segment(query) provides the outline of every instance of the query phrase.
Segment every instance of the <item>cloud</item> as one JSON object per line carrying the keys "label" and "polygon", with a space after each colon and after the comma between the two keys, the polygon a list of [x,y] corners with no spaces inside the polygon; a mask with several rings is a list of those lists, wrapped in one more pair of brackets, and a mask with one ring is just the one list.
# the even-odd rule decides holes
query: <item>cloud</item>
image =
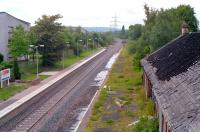
{"label": "cloud", "polygon": [[142,23],[145,16],[143,7],[146,2],[150,6],[156,8],[168,8],[175,7],[181,4],[190,4],[195,10],[197,18],[200,19],[200,8],[199,10],[200,3],[195,0],[189,0],[191,1],[185,0],[30,0],[32,1],[26,0],[0,0],[0,9],[9,13],[21,19],[25,20],[29,22],[33,25],[36,20],[44,14],[49,15],[60,14],[64,17],[60,21],[65,25],[70,25],[75,26],[79,25],[84,26],[109,26],[115,13],[119,16],[120,26],[123,25],[129,26],[131,24]]}

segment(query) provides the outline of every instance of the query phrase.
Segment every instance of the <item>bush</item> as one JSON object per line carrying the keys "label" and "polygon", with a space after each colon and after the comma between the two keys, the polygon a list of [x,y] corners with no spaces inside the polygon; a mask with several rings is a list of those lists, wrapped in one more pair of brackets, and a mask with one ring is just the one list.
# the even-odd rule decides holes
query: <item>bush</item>
{"label": "bush", "polygon": [[15,59],[13,63],[13,71],[14,79],[21,79],[21,75],[18,64],[17,60]]}
{"label": "bush", "polygon": [[6,62],[2,62],[0,65],[0,70],[7,69],[8,68],[12,68],[12,65],[10,63]]}
{"label": "bush", "polygon": [[136,41],[128,40],[128,51],[131,55],[132,54],[136,53],[137,49],[136,45]]}
{"label": "bush", "polygon": [[0,52],[0,63],[2,63],[4,58],[4,57]]}
{"label": "bush", "polygon": [[140,121],[136,124],[134,125],[133,130],[135,132],[158,132],[159,130],[159,126],[158,119],[157,118],[153,118],[151,119],[147,117],[140,118]]}
{"label": "bush", "polygon": [[143,57],[141,52],[136,52],[133,56],[133,62],[134,68],[139,68],[140,70],[141,66],[140,61]]}

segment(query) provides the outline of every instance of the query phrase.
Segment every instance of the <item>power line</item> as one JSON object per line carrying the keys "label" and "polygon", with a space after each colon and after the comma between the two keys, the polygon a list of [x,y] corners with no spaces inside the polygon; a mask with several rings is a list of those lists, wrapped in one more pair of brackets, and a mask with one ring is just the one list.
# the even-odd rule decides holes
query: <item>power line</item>
{"label": "power line", "polygon": [[119,18],[115,12],[115,16],[111,18],[113,19],[111,22],[111,28],[112,26],[115,32],[116,32],[118,28],[118,23],[121,21],[118,21]]}

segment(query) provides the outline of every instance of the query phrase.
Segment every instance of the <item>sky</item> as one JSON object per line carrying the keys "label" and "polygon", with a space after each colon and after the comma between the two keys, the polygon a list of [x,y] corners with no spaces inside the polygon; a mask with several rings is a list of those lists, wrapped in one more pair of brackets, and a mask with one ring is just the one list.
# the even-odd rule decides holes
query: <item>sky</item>
{"label": "sky", "polygon": [[113,17],[116,15],[118,18],[118,26],[120,27],[124,24],[126,28],[130,25],[136,24],[138,23],[143,24],[143,20],[145,16],[143,7],[145,3],[154,8],[158,9],[162,8],[167,9],[167,8],[176,7],[181,4],[187,4],[191,5],[194,9],[196,13],[196,17],[200,20],[200,5],[200,0],[0,0],[0,12],[6,12],[18,18],[30,22],[34,26],[35,21],[43,15],[51,15],[60,14],[64,17],[58,21],[67,26],[97,27],[109,27],[113,25]]}

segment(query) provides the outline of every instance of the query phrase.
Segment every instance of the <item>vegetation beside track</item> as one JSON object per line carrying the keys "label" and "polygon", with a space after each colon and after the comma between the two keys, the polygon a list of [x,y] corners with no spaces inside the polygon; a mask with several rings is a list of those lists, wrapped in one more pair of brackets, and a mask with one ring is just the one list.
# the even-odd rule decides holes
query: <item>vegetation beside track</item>
{"label": "vegetation beside track", "polygon": [[135,68],[132,60],[132,56],[127,50],[127,46],[125,46],[120,55],[118,59],[114,65],[111,71],[108,79],[106,83],[106,87],[101,90],[98,100],[95,104],[92,110],[92,114],[86,128],[85,127],[85,132],[91,132],[100,130],[105,131],[126,132],[134,131],[133,124],[134,122],[139,120],[141,116],[142,117],[154,116],[154,106],[153,102],[145,97],[144,89],[142,87],[142,70]]}

